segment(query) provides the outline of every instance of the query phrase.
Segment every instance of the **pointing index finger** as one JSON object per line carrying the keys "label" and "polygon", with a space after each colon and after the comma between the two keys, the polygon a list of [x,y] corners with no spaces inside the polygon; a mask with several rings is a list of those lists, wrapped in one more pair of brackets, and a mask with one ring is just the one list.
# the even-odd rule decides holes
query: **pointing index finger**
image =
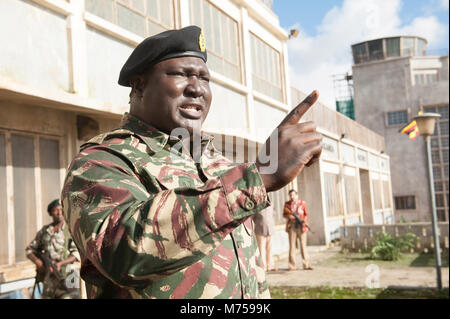
{"label": "pointing index finger", "polygon": [[298,105],[286,116],[280,124],[279,126],[282,126],[288,124],[297,124],[302,117],[317,100],[319,95],[317,91],[315,90],[308,96]]}

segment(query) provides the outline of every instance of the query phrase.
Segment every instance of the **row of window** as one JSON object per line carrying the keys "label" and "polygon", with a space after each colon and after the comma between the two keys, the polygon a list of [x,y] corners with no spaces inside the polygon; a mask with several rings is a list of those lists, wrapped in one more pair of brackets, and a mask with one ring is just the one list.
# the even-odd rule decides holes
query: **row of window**
{"label": "row of window", "polygon": [[448,220],[449,208],[450,205],[449,192],[449,134],[448,106],[443,107],[425,107],[424,112],[438,113],[442,116],[437,121],[437,123],[434,136],[431,139],[432,154],[433,174],[435,188],[436,204],[439,220],[444,221]]}
{"label": "row of window", "polygon": [[432,84],[438,82],[438,74],[436,73],[422,73],[418,74],[415,74],[414,77],[415,81],[415,85],[427,85]]}
{"label": "row of window", "polygon": [[[395,210],[416,210],[416,200],[415,196],[411,195],[412,196],[398,196],[394,198],[395,204]],[[444,194],[438,193],[435,198],[436,202],[436,208],[437,213],[438,221],[447,221],[448,219],[446,215],[446,209],[444,208],[445,204],[445,199]],[[448,204],[449,199],[448,192],[446,200]]]}
{"label": "row of window", "polygon": [[[342,200],[343,196],[342,195],[340,178],[338,174],[324,173],[324,182],[327,216],[340,216],[344,215],[344,204]],[[346,215],[358,214],[360,212],[359,187],[356,176],[352,176],[344,175],[343,179],[345,196],[346,210]],[[391,202],[389,181],[387,180],[372,179],[373,202],[375,210],[387,209],[391,209]]]}
{"label": "row of window", "polygon": [[[449,108],[447,104],[446,106],[433,106],[424,108],[424,112],[438,113],[442,116],[437,121],[434,136],[431,137],[431,153],[432,165],[435,193],[436,206],[439,220],[444,221],[448,220],[449,207],[450,203],[449,194]],[[401,196],[395,198],[395,206],[397,210],[416,209],[415,196]],[[408,123],[407,115],[406,111],[388,112],[388,125],[404,124]]]}
{"label": "row of window", "polygon": [[[408,117],[408,110],[399,110],[401,111],[386,112],[387,126],[393,126],[407,124],[411,121]],[[448,126],[446,120],[448,120],[448,105],[444,106],[434,107],[426,107],[424,110],[427,112],[438,113],[442,116],[438,122],[439,129],[444,133],[441,135],[448,135]],[[437,135],[437,130],[435,130],[435,135]]]}
{"label": "row of window", "polygon": [[363,63],[373,61],[382,60],[388,58],[404,56],[426,56],[426,43],[423,39],[412,37],[397,37],[393,38],[379,39],[362,43],[356,44],[352,46],[353,55],[355,64]]}
{"label": "row of window", "polygon": [[[238,23],[218,8],[206,0],[190,0],[190,15],[191,23],[200,26],[204,31],[207,44],[208,56],[208,66],[213,70],[237,82],[243,83],[240,53],[240,40]],[[147,37],[152,35],[175,27],[175,18],[174,0],[86,0],[86,11],[96,15],[127,30],[143,37]],[[255,35],[251,33],[252,71],[253,88],[257,91],[279,101],[284,102],[282,84],[281,60],[280,53]]]}

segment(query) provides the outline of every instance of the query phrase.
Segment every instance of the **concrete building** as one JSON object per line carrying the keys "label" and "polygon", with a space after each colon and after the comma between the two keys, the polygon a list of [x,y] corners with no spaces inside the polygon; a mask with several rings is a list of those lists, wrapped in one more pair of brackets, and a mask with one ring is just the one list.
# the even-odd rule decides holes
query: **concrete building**
{"label": "concrete building", "polygon": [[[107,131],[117,126],[124,112],[128,111],[128,89],[117,85],[119,70],[135,46],[148,36],[164,30],[196,24],[203,28],[207,40],[208,62],[212,77],[213,104],[204,126],[206,132],[215,136],[215,144],[228,157],[237,161],[253,161],[259,148],[292,107],[304,97],[303,93],[291,87],[287,71],[287,47],[288,33],[280,27],[278,18],[271,9],[273,1],[243,0],[1,0],[0,5],[0,159],[0,294],[33,285],[34,267],[26,258],[24,249],[43,225],[50,222],[45,208],[48,203],[59,196],[67,167],[82,143],[98,133]],[[276,214],[275,255],[287,252],[288,240],[281,211],[289,189],[298,189],[301,196],[307,201],[314,233],[310,235],[310,245],[325,245],[337,237],[339,226],[343,224],[382,222],[392,220],[390,197],[390,185],[389,156],[380,152],[385,149],[384,138],[319,103],[304,116],[318,122],[318,131],[325,135],[322,160],[305,170],[299,178],[283,189],[271,195]],[[387,199],[379,206],[380,197]]]}
{"label": "concrete building", "polygon": [[419,37],[400,36],[379,39],[356,44],[352,46],[354,62],[353,69],[353,78],[356,121],[385,137],[386,146],[385,153],[389,154],[391,161],[392,185],[397,220],[416,221],[429,221],[431,217],[426,154],[424,138],[417,138],[413,141],[405,134],[400,134],[399,130],[411,121],[412,117],[418,114],[419,110],[436,112],[443,115],[437,124],[435,134],[432,138],[432,156],[438,217],[440,221],[448,221],[449,194],[448,151],[449,140],[448,131],[449,75],[449,56],[426,56],[427,40]]}

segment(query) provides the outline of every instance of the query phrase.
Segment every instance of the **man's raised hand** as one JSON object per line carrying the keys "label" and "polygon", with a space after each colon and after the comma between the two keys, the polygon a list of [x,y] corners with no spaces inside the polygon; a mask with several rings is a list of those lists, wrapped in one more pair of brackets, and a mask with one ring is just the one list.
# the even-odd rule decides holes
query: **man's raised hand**
{"label": "man's raised hand", "polygon": [[305,166],[309,166],[319,159],[322,149],[322,135],[316,132],[316,125],[312,122],[298,123],[302,117],[313,104],[318,100],[318,91],[314,91],[291,111],[282,121],[272,134],[276,139],[278,144],[277,147],[278,153],[275,159],[270,153],[270,144],[271,138],[268,139],[260,151],[269,154],[270,161],[277,160],[276,172],[272,173],[264,173],[264,168],[274,163],[266,163],[260,159],[266,157],[259,153],[256,164],[267,191],[275,191],[283,187],[293,180],[301,171]]}

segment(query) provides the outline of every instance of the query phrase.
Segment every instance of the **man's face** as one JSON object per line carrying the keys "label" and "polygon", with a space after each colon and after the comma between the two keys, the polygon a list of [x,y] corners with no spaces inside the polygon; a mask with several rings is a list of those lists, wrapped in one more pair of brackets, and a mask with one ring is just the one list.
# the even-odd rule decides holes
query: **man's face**
{"label": "man's face", "polygon": [[298,194],[295,192],[291,192],[289,195],[290,199],[293,201],[297,200],[298,198]]}
{"label": "man's face", "polygon": [[50,215],[55,223],[56,223],[60,222],[64,220],[62,206],[56,206],[50,211]]}
{"label": "man's face", "polygon": [[142,95],[138,96],[139,106],[133,113],[149,124],[168,134],[175,128],[185,128],[192,134],[194,129],[199,131],[209,111],[212,99],[212,96],[209,84],[210,76],[208,69],[205,63],[202,59],[195,57],[181,57],[163,61],[150,68],[150,69],[145,75],[143,84]]}

